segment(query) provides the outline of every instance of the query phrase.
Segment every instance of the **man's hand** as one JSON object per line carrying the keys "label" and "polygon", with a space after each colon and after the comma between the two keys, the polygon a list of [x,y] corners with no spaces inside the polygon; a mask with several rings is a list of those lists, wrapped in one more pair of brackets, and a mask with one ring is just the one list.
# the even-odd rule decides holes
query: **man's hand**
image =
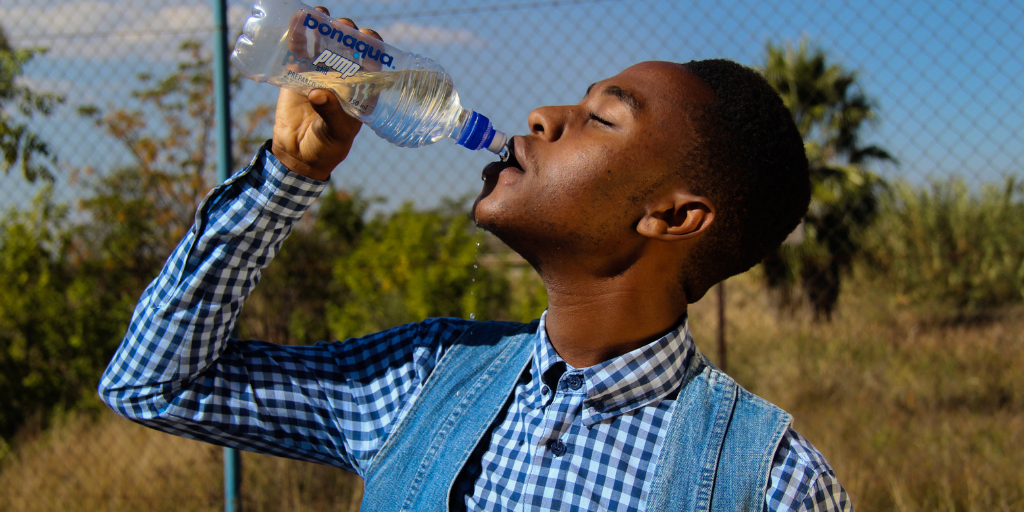
{"label": "man's hand", "polygon": [[[362,124],[344,111],[337,96],[329,90],[315,89],[306,96],[282,87],[276,109],[271,152],[290,170],[308,177],[324,181],[329,179],[332,171],[349,153],[352,143]],[[364,28],[359,31],[376,38],[382,40],[379,34],[371,29]],[[343,18],[336,21],[358,29],[353,21]],[[317,10],[329,15],[326,8],[318,6]],[[302,46],[306,45],[303,37]]]}

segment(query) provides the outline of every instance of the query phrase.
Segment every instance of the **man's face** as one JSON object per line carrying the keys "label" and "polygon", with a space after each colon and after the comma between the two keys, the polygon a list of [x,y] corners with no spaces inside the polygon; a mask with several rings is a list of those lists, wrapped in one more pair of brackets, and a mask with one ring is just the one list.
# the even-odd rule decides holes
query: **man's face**
{"label": "man's face", "polygon": [[595,83],[577,105],[538,108],[529,114],[530,134],[513,138],[515,159],[488,165],[483,172],[485,184],[472,209],[477,224],[492,232],[535,264],[556,250],[571,256],[615,257],[631,249],[630,241],[640,240],[635,225],[642,218],[652,197],[665,187],[678,184],[679,159],[690,140],[689,113],[694,104],[713,97],[707,86],[677,63],[647,62],[630,67],[614,77]]}

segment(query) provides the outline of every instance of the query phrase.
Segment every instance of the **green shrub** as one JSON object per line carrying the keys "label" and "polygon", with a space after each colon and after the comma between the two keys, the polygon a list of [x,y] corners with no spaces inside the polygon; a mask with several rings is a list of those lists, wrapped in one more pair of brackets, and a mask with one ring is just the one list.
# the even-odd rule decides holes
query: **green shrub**
{"label": "green shrub", "polygon": [[284,344],[303,345],[333,339],[327,320],[326,303],[337,292],[333,274],[335,262],[353,249],[359,240],[364,229],[366,212],[373,200],[364,198],[358,191],[354,193],[338,190],[332,186],[325,191],[315,209],[307,213],[302,222],[296,225],[274,259],[264,271],[259,283],[246,302],[238,326],[240,336]]}
{"label": "green shrub", "polygon": [[960,178],[952,178],[944,181],[934,181],[924,187],[915,187],[905,182],[893,185],[891,200],[884,207],[877,227],[869,237],[872,254],[884,278],[893,284],[905,300],[922,307],[936,308],[943,314],[952,314],[959,318],[971,318],[999,306],[1021,301],[1024,290],[1024,187],[1010,177],[1002,186],[987,184],[974,191]]}
{"label": "green shrub", "polygon": [[112,294],[97,293],[94,276],[75,263],[69,254],[73,239],[66,223],[66,208],[53,204],[49,187],[36,196],[32,209],[25,211],[10,210],[0,221],[0,439],[10,436],[29,419],[36,418],[44,421],[55,407],[69,407],[94,397],[96,383],[113,349],[119,341],[131,310],[131,304]]}
{"label": "green shrub", "polygon": [[368,223],[351,251],[339,257],[334,266],[335,291],[327,302],[327,316],[332,334],[338,339],[365,334],[408,322],[419,321],[429,317],[448,316],[482,319],[504,318],[510,298],[509,280],[499,272],[478,265],[478,258],[484,238],[483,233],[475,229],[464,207],[456,201],[434,209],[417,210],[408,202],[394,213],[379,216]]}

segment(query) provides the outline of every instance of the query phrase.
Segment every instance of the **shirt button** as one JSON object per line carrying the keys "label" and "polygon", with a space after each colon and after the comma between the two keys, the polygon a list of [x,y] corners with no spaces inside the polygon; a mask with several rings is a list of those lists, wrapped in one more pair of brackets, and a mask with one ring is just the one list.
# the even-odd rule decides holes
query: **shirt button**
{"label": "shirt button", "polygon": [[559,457],[563,456],[567,450],[567,446],[560,440],[555,440],[550,446],[551,451],[555,457]]}
{"label": "shirt button", "polygon": [[583,379],[578,375],[571,375],[568,380],[568,384],[569,388],[573,390],[577,390],[581,388],[583,384]]}

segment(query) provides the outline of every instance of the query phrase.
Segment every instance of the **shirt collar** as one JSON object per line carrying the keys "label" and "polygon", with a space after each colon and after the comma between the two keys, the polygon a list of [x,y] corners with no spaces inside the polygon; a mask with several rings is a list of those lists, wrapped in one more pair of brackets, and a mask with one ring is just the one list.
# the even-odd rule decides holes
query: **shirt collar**
{"label": "shirt collar", "polygon": [[662,400],[677,388],[684,376],[685,370],[696,349],[688,328],[688,316],[684,314],[677,326],[665,335],[626,354],[588,368],[576,369],[565,363],[552,346],[546,332],[546,312],[541,316],[533,357],[534,378],[540,378],[553,369],[556,376],[562,374],[561,368],[565,368],[565,374],[577,373],[583,377],[587,397],[584,402],[583,423],[587,426]]}

